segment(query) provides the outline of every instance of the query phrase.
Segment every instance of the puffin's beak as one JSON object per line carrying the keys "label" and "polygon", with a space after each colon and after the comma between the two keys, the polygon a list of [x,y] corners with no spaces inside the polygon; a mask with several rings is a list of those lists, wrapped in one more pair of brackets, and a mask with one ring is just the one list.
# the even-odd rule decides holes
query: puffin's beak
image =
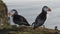
{"label": "puffin's beak", "polygon": [[8,12],[8,16],[11,16],[12,15],[11,12]]}
{"label": "puffin's beak", "polygon": [[51,10],[52,9],[48,8],[48,11],[51,12]]}

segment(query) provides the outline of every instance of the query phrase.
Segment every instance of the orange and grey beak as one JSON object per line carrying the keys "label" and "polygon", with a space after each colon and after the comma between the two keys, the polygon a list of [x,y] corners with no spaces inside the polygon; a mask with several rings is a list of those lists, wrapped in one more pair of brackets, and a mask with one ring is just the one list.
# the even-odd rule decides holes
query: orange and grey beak
{"label": "orange and grey beak", "polygon": [[48,8],[48,11],[51,12],[51,10],[52,9]]}
{"label": "orange and grey beak", "polygon": [[8,16],[11,16],[12,15],[11,12],[8,12]]}

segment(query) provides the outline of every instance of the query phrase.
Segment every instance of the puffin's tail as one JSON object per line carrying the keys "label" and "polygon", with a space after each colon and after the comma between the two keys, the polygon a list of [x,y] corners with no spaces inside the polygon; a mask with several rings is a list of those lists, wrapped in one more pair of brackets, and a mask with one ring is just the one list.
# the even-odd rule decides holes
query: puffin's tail
{"label": "puffin's tail", "polygon": [[32,23],[33,29],[36,29],[35,25],[34,27],[35,23],[34,25],[35,22]]}
{"label": "puffin's tail", "polygon": [[28,26],[30,26],[30,24],[25,25]]}
{"label": "puffin's tail", "polygon": [[30,25],[31,24],[27,23],[23,25],[30,26]]}

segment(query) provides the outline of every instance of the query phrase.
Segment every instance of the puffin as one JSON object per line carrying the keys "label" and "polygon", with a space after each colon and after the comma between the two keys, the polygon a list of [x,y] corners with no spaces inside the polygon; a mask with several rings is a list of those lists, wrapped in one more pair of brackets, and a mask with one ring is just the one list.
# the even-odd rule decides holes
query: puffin
{"label": "puffin", "polygon": [[36,18],[34,22],[32,23],[33,27],[33,29],[35,29],[43,25],[45,22],[47,18],[47,13],[52,11],[51,10],[48,6],[43,6],[42,11]]}
{"label": "puffin", "polygon": [[9,12],[9,15],[14,18],[12,18],[14,24],[20,25],[29,26],[30,26],[30,25],[26,19],[22,16],[18,14],[17,10],[13,9]]}

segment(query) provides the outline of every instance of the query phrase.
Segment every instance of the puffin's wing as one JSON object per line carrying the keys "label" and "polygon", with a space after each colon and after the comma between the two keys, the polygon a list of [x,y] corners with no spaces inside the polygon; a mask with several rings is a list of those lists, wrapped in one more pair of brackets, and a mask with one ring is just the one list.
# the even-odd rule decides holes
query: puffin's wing
{"label": "puffin's wing", "polygon": [[44,24],[45,21],[40,19],[36,19],[36,21],[34,23],[34,29]]}
{"label": "puffin's wing", "polygon": [[41,25],[40,26],[44,24],[45,20],[37,19],[36,23],[37,21],[37,25]]}
{"label": "puffin's wing", "polygon": [[29,25],[27,21],[23,16],[19,15],[15,15],[13,18],[14,23],[20,25]]}
{"label": "puffin's wing", "polygon": [[21,20],[23,21],[24,25],[30,26],[30,25],[26,19],[22,16],[20,17],[22,17]]}
{"label": "puffin's wing", "polygon": [[23,22],[29,23],[27,21],[23,16],[19,15],[19,19]]}

